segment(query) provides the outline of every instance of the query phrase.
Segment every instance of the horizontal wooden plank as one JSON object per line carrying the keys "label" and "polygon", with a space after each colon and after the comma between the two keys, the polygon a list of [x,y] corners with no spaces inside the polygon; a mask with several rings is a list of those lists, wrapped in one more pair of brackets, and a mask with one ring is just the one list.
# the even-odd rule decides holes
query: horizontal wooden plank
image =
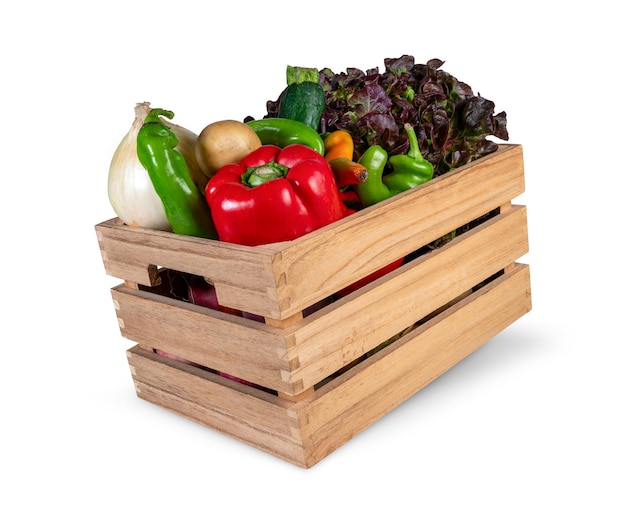
{"label": "horizontal wooden plank", "polygon": [[267,297],[266,287],[275,285],[274,274],[271,268],[276,245],[265,245],[252,248],[229,243],[175,234],[167,232],[125,226],[119,219],[115,218],[99,224],[95,227],[107,273],[112,276],[148,286],[152,286],[144,271],[158,267],[165,267],[187,273],[199,275],[222,282],[228,281],[232,285],[256,290]]}

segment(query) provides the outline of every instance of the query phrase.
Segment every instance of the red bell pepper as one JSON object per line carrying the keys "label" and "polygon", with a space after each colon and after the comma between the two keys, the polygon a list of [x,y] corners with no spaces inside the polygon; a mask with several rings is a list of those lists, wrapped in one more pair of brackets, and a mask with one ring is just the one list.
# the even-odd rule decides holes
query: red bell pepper
{"label": "red bell pepper", "polygon": [[304,145],[292,144],[283,148],[273,145],[264,145],[243,158],[239,163],[226,165],[216,172],[206,185],[205,194],[220,241],[253,246],[291,240],[338,220],[354,212],[347,207],[343,202],[330,165],[319,153]]}

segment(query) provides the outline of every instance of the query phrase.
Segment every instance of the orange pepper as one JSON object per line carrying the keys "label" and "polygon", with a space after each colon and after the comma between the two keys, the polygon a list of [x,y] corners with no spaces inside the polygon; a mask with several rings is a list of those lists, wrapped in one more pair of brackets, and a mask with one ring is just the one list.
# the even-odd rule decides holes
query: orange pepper
{"label": "orange pepper", "polygon": [[345,157],[340,157],[327,161],[332,168],[338,188],[342,188],[351,185],[359,184],[366,180],[368,176],[368,169],[364,166]]}
{"label": "orange pepper", "polygon": [[353,160],[354,148],[354,142],[350,133],[344,130],[336,130],[324,137],[324,145],[325,153],[324,157],[329,161],[338,158],[346,158],[349,160]]}

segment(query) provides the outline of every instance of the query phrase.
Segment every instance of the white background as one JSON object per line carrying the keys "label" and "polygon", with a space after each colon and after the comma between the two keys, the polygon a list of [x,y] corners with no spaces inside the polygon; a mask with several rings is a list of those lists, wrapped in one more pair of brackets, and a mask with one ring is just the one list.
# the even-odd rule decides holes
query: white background
{"label": "white background", "polygon": [[[1,199],[3,226],[1,255],[3,272],[0,459],[2,504],[137,505],[231,503],[319,504],[536,505],[572,504],[617,505],[626,502],[625,375],[623,204],[625,191],[623,55],[617,50],[624,42],[622,19],[607,1],[558,3],[528,2],[509,9],[504,2],[306,2],[209,3],[185,1],[99,2],[11,2],[1,16]],[[131,125],[134,103],[144,100],[176,112],[175,121],[198,133],[209,121],[264,115],[266,99],[275,99],[283,87],[285,66],[382,68],[384,58],[412,54],[419,63],[434,57],[445,60],[444,69],[507,112],[510,141],[524,146],[527,190],[516,202],[528,206],[531,252],[522,260],[531,265],[533,310],[446,374],[311,469],[306,471],[137,399],[124,353],[133,343],[120,337],[109,289],[120,281],[105,275],[93,226],[114,216],[105,191],[109,164],[114,149]]]}

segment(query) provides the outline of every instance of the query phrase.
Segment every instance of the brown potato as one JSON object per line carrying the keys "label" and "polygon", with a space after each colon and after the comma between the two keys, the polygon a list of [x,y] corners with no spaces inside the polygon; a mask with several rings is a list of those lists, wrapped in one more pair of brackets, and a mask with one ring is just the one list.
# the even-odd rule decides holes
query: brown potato
{"label": "brown potato", "polygon": [[229,163],[237,163],[244,157],[262,145],[261,141],[255,131],[243,122],[235,120],[220,120],[207,125],[198,136],[195,148],[197,161],[206,176],[210,177],[222,167]]}

